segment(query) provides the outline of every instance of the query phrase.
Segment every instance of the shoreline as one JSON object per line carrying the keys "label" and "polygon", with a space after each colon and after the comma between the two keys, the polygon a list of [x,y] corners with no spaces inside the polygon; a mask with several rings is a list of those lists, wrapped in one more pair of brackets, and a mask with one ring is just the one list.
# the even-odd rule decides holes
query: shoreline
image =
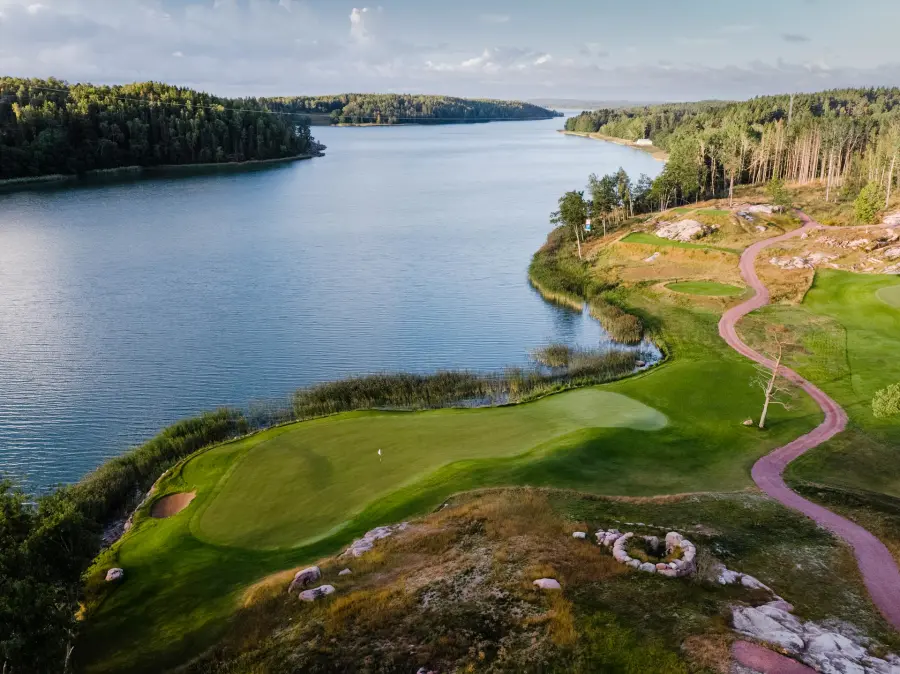
{"label": "shoreline", "polygon": [[81,174],[53,174],[0,180],[0,194],[22,190],[80,184],[87,184],[96,180],[154,177],[168,173],[184,175],[194,173],[199,174],[220,171],[232,171],[251,170],[255,168],[304,160],[325,156],[321,151],[280,158],[247,160],[240,162],[209,162],[205,163],[143,166],[134,165],[103,169],[94,169]]}
{"label": "shoreline", "polygon": [[643,146],[624,139],[605,135],[598,133],[576,132],[562,129],[558,132],[567,135],[586,138],[608,142],[640,150],[649,154],[658,161],[664,162],[668,161],[669,155],[665,150],[655,146]]}

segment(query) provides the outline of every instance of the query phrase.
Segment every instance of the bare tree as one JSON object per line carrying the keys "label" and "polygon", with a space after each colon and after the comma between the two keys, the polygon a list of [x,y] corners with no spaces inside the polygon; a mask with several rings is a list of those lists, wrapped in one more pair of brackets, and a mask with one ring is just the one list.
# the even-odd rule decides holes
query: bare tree
{"label": "bare tree", "polygon": [[781,326],[769,326],[766,331],[767,335],[766,353],[772,362],[772,368],[762,364],[756,366],[757,373],[751,384],[761,389],[764,394],[764,403],[758,427],[764,429],[770,405],[779,405],[790,411],[793,398],[793,390],[789,382],[780,375],[783,359],[786,351],[794,345],[789,341],[786,329]]}

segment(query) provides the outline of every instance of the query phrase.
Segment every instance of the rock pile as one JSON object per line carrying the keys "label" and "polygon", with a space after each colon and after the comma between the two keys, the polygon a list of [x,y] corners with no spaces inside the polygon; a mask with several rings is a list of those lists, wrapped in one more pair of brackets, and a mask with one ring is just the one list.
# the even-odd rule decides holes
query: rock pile
{"label": "rock pile", "polygon": [[693,240],[701,238],[717,230],[717,227],[710,225],[706,225],[695,220],[688,219],[676,222],[668,222],[664,221],[660,223],[656,231],[656,235],[662,238],[683,242],[689,242]]}
{"label": "rock pile", "polygon": [[665,536],[664,547],[657,536],[642,536],[649,550],[661,552],[666,556],[676,557],[670,562],[643,562],[630,556],[626,550],[630,540],[636,535],[632,532],[622,533],[617,529],[597,531],[595,536],[599,545],[612,549],[613,558],[617,561],[635,569],[672,578],[686,576],[692,574],[695,570],[696,546],[676,532],[670,532]]}
{"label": "rock pile", "polygon": [[803,622],[790,613],[791,606],[782,601],[776,601],[756,607],[743,606],[733,607],[732,614],[734,629],[741,635],[776,646],[824,674],[900,674],[900,657],[891,654],[881,659],[871,655],[867,649],[871,641],[848,626],[828,629],[811,621]]}
{"label": "rock pile", "polygon": [[354,541],[340,556],[348,556],[359,557],[366,552],[373,548],[375,541],[391,536],[395,533],[406,530],[409,526],[407,521],[399,524],[380,527],[373,529],[368,532],[361,538]]}

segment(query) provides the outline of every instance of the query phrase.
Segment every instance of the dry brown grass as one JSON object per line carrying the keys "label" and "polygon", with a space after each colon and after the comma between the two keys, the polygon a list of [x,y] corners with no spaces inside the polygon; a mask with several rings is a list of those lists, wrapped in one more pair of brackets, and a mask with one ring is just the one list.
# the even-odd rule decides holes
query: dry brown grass
{"label": "dry brown grass", "polygon": [[690,636],[682,643],[682,648],[691,663],[699,669],[712,671],[718,674],[728,674],[731,666],[731,644],[733,640],[726,633],[721,634],[710,634]]}
{"label": "dry brown grass", "polygon": [[[722,251],[656,246],[648,244],[620,242],[614,245],[607,256],[599,259],[607,266],[614,269],[620,279],[628,284],[652,280],[709,280],[738,285],[742,283],[738,266],[740,256]],[[657,251],[659,255],[651,264],[644,261]]]}
{"label": "dry brown grass", "polygon": [[801,303],[812,284],[815,274],[813,269],[805,269],[783,270],[765,260],[758,260],[756,266],[757,275],[770,291],[771,303],[797,304]]}

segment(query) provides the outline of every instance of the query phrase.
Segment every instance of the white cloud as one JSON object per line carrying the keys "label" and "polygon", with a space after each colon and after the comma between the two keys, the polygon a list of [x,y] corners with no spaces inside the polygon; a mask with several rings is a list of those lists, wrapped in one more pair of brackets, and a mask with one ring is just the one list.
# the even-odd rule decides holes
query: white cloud
{"label": "white cloud", "polygon": [[31,4],[27,6],[27,12],[32,15],[34,15],[47,9],[43,4],[35,3],[37,4]]}
{"label": "white cloud", "polygon": [[496,25],[508,23],[511,21],[511,16],[507,14],[486,13],[479,16],[479,20],[483,23]]}
{"label": "white cloud", "polygon": [[369,11],[369,7],[364,7],[360,9],[353,8],[350,15],[350,35],[352,39],[358,42],[365,42],[368,38],[368,32],[365,23],[365,16]]}
{"label": "white cloud", "polygon": [[543,65],[548,63],[552,60],[552,56],[549,54],[543,54],[534,60],[533,65],[538,66]]}
{"label": "white cloud", "polygon": [[183,52],[179,51],[175,51],[171,53],[173,57],[180,58],[184,56]]}

